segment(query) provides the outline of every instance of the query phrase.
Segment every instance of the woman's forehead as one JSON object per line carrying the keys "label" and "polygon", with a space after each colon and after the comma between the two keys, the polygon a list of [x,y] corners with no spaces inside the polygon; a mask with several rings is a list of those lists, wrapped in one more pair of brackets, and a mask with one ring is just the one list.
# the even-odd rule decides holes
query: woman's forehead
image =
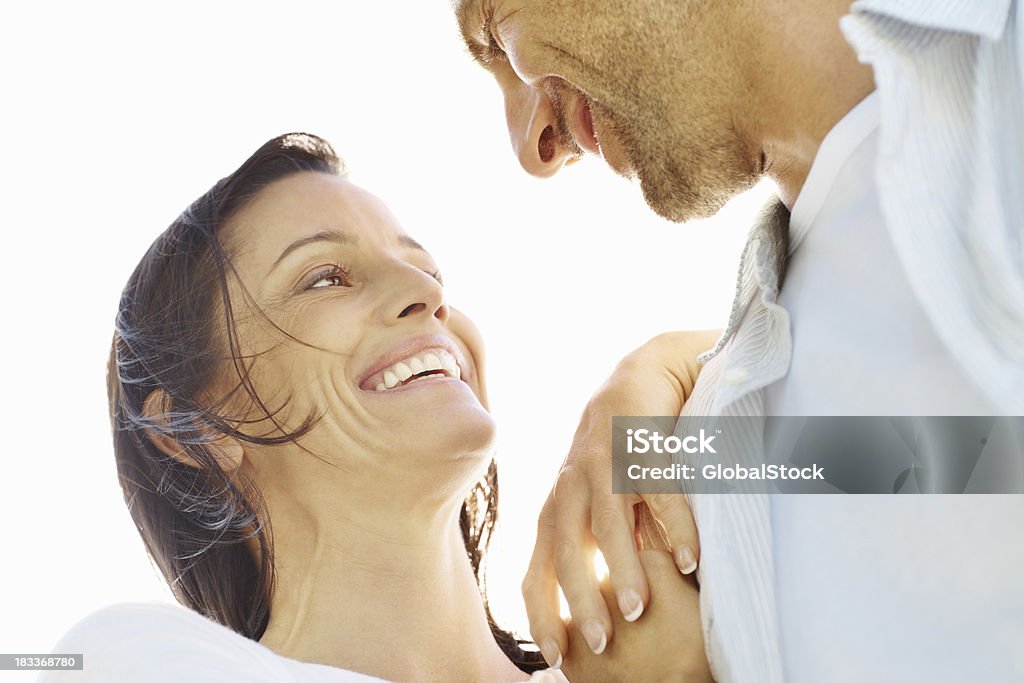
{"label": "woman's forehead", "polygon": [[322,173],[304,172],[276,181],[261,191],[229,221],[225,243],[231,245],[234,256],[266,266],[278,262],[285,254],[306,243],[325,242],[354,245],[369,243],[419,245],[407,235],[381,199],[343,177]]}

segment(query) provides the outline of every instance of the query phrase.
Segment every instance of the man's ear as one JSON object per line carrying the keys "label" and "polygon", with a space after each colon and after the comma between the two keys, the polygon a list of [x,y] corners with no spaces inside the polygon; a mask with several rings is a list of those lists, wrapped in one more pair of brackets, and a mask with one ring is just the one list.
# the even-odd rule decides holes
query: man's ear
{"label": "man's ear", "polygon": [[[223,436],[209,444],[220,465],[225,472],[232,473],[241,466],[245,453],[244,447],[240,441],[232,437]],[[151,428],[146,428],[146,437],[153,445],[170,458],[197,469],[202,468],[176,440]],[[143,404],[142,411],[144,416],[155,423],[166,425],[170,422],[167,417],[171,408],[169,396],[161,389],[156,389],[149,394]]]}

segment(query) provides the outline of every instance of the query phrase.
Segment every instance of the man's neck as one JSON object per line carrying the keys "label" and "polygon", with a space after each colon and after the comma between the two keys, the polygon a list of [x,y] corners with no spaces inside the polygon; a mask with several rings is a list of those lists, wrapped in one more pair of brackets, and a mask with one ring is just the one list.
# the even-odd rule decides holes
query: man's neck
{"label": "man's neck", "polygon": [[752,99],[756,108],[750,112],[755,137],[760,141],[766,162],[766,174],[778,184],[781,197],[787,208],[792,208],[808,175],[819,147],[827,134],[840,120],[875,88],[872,67],[859,62],[856,54],[839,29],[839,19],[849,12],[849,0],[822,2],[815,0],[764,0],[759,3],[758,24],[765,28],[757,35],[756,49],[751,50],[750,77],[758,96]]}

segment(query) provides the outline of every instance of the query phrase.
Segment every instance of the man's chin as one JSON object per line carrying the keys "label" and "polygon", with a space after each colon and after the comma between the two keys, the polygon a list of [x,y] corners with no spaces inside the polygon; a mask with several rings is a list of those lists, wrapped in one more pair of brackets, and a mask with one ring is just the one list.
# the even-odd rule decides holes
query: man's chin
{"label": "man's chin", "polygon": [[736,144],[730,145],[725,140],[713,145],[703,144],[717,150],[731,149],[732,154],[704,155],[665,155],[665,148],[686,149],[700,149],[700,143],[684,140],[643,144],[620,122],[611,119],[616,124],[612,128],[613,133],[602,146],[602,152],[608,165],[618,174],[630,180],[638,179],[645,199],[650,208],[663,219],[679,223],[707,218],[717,214],[729,200],[757,183],[758,173]]}
{"label": "man's chin", "polygon": [[681,182],[677,179],[669,179],[661,178],[653,180],[640,171],[638,175],[642,192],[649,207],[660,217],[671,222],[680,223],[708,218],[714,215],[737,193],[699,191],[691,185]]}

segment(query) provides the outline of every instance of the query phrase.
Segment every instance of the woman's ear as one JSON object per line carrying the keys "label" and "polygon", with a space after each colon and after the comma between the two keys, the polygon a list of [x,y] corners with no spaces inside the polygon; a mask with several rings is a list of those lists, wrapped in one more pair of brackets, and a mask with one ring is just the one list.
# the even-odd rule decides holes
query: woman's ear
{"label": "woman's ear", "polygon": [[[241,466],[245,453],[244,447],[240,441],[232,437],[224,436],[209,443],[223,471],[232,473]],[[201,469],[201,465],[190,456],[182,445],[172,438],[154,429],[146,428],[146,437],[153,445],[170,458],[194,468]],[[144,401],[142,409],[143,415],[152,422],[164,425],[169,424],[168,415],[171,409],[170,399],[162,389],[156,389],[151,392]]]}

